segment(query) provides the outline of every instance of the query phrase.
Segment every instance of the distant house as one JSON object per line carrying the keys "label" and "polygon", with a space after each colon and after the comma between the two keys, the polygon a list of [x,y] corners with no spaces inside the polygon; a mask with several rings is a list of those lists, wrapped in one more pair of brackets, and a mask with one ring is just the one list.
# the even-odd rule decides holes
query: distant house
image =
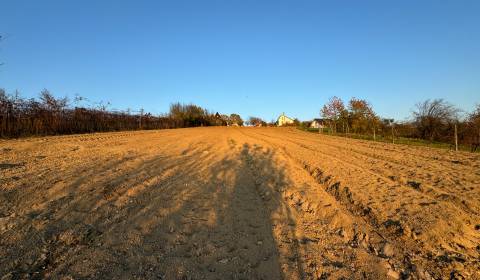
{"label": "distant house", "polygon": [[279,126],[283,126],[287,125],[292,124],[294,123],[294,119],[291,118],[286,116],[283,112],[282,115],[279,116],[277,120],[277,125]]}
{"label": "distant house", "polygon": [[227,125],[227,124],[219,113],[217,112],[214,116],[214,125],[218,126]]}
{"label": "distant house", "polygon": [[310,128],[322,129],[326,127],[327,127],[327,119],[323,119],[317,118],[318,119],[313,119],[310,125]]}

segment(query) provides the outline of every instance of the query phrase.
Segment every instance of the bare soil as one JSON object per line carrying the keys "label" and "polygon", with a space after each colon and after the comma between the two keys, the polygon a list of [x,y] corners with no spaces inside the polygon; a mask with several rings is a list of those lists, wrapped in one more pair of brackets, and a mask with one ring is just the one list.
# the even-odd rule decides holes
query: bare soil
{"label": "bare soil", "polygon": [[325,279],[480,279],[480,155],[468,153],[357,140],[308,133],[291,128],[231,128],[219,127],[152,131],[106,133],[0,141],[0,275],[1,279]]}

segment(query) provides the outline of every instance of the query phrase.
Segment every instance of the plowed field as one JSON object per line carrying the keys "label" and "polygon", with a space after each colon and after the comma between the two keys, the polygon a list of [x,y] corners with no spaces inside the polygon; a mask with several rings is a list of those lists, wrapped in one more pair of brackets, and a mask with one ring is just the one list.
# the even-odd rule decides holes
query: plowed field
{"label": "plowed field", "polygon": [[309,133],[290,128],[250,128],[218,127],[152,131],[106,133],[0,141],[0,275],[8,279],[44,278],[49,279],[238,279],[432,279],[480,279],[480,154],[363,141]]}

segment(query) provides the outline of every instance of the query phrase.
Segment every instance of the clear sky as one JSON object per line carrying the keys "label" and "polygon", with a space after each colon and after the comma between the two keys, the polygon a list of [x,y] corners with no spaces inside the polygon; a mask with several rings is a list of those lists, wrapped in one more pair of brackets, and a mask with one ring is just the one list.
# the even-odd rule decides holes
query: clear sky
{"label": "clear sky", "polygon": [[429,98],[444,98],[465,110],[471,110],[480,100],[480,0],[431,1],[423,0],[370,1],[346,0],[316,1],[218,0],[130,1],[0,0],[0,33],[6,37],[0,44],[0,86],[10,92],[17,89],[26,97],[36,96],[45,87],[58,96],[78,94],[95,101],[110,101],[115,109],[143,109],[155,113],[167,112],[170,102],[192,102],[212,110],[228,113],[236,112],[245,117],[253,115],[270,120],[282,112],[302,120],[318,117],[321,106],[333,94],[347,100],[352,96],[368,99],[380,115],[400,119],[407,117],[416,102]]}

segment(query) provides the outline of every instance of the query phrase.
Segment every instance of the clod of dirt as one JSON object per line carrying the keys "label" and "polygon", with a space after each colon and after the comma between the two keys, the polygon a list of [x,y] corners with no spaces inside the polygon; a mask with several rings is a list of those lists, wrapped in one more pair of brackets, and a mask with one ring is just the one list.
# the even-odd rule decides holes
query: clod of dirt
{"label": "clod of dirt", "polygon": [[387,177],[389,178],[389,179],[393,181],[397,181],[398,177],[397,179],[397,176],[391,175]]}
{"label": "clod of dirt", "polygon": [[408,180],[407,185],[417,190],[421,190],[421,183],[414,181],[409,181]]}
{"label": "clod of dirt", "polygon": [[450,279],[468,279],[464,277],[461,273],[461,272],[455,270],[451,272],[450,275]]}
{"label": "clod of dirt", "polygon": [[394,249],[392,245],[390,243],[386,242],[382,245],[380,252],[380,256],[386,258],[391,258],[394,254]]}
{"label": "clod of dirt", "polygon": [[3,231],[7,230],[9,226],[8,221],[9,223],[9,218],[7,217],[4,217],[0,218],[0,232]]}
{"label": "clod of dirt", "polygon": [[393,279],[400,279],[400,273],[397,272],[391,269],[389,269],[387,273],[387,277],[388,276]]}
{"label": "clod of dirt", "polygon": [[352,241],[351,242],[351,246],[356,247],[358,247],[359,246],[364,248],[365,249],[369,248],[369,235],[365,233],[361,232],[356,232],[358,233],[355,233]]}
{"label": "clod of dirt", "polygon": [[383,224],[388,230],[393,231],[398,234],[402,234],[404,231],[404,230],[401,223],[400,222],[396,220],[388,219],[388,220],[383,223]]}
{"label": "clod of dirt", "polygon": [[314,243],[318,243],[319,241],[319,240],[315,238],[304,237],[299,239],[298,238],[298,242],[301,244],[306,244],[311,242]]}

